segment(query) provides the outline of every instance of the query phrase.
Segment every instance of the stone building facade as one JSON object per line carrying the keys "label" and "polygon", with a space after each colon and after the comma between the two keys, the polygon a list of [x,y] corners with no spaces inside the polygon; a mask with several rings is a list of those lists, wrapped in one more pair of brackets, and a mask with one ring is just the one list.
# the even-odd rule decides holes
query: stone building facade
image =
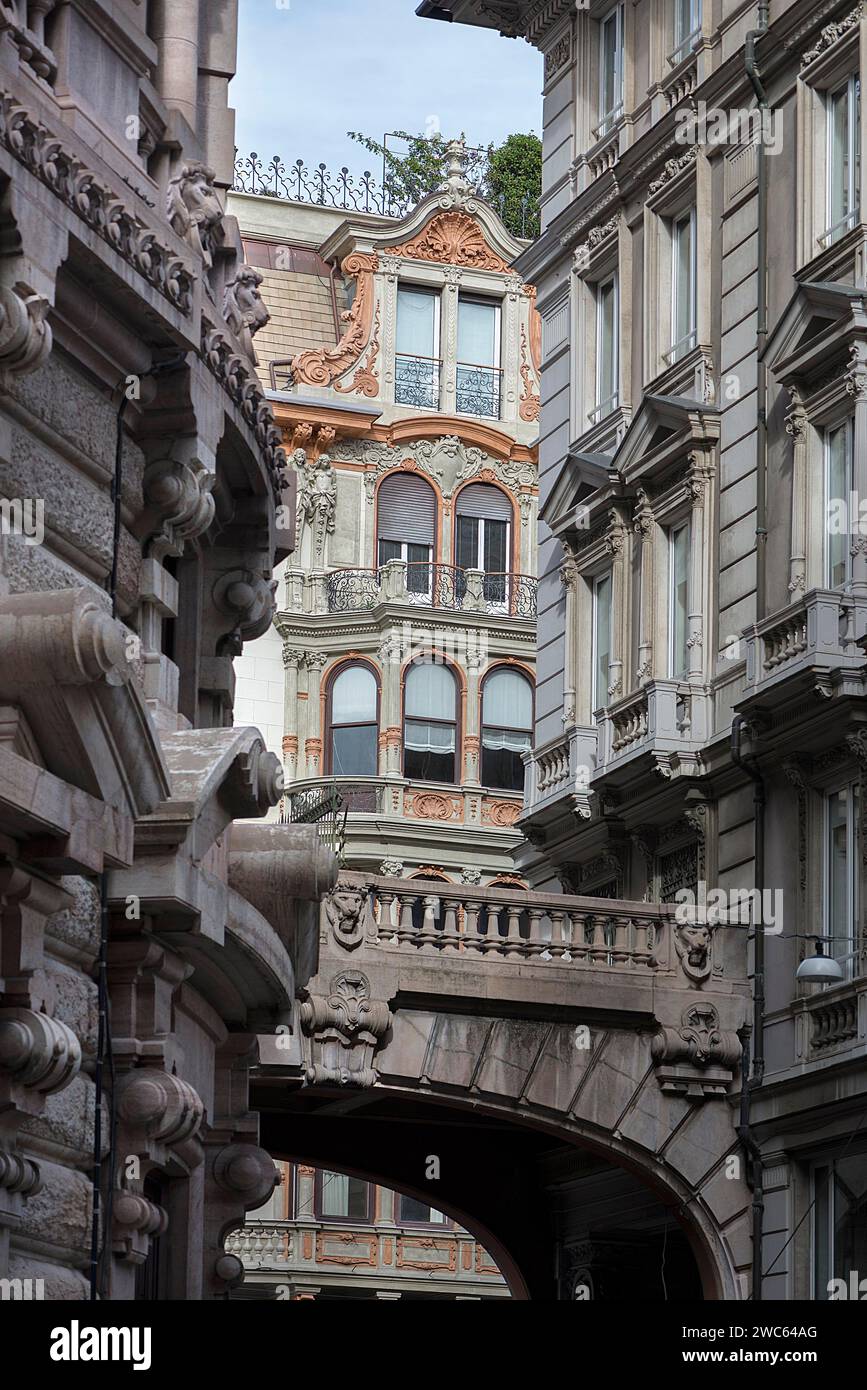
{"label": "stone building facade", "polygon": [[272,621],[274,564],[294,549],[295,483],[255,369],[252,336],[268,318],[224,198],[232,177],[233,119],[225,95],[234,68],[236,5],[191,0],[37,0],[0,3],[0,305],[0,1112],[0,1273],[14,1296],[196,1299],[223,1296],[243,1274],[224,1237],[274,1187],[274,1165],[259,1145],[246,1087],[258,1033],[293,1028],[295,989],[316,967],[318,900],[335,879],[335,863],[312,828],[255,824],[283,793],[283,770],[255,728],[233,727],[233,656]]}
{"label": "stone building facade", "polygon": [[[543,235],[516,265],[537,286],[543,338],[537,703],[519,862],[533,887],[670,902],[680,892],[747,894],[753,995],[752,1062],[740,1099],[742,1147],[753,1187],[752,1297],[827,1299],[831,1280],[864,1268],[867,1136],[859,1122],[867,1102],[867,838],[860,810],[865,796],[865,553],[859,502],[867,490],[865,144],[861,75],[867,60],[867,15],[862,4],[809,0],[755,5],[705,0],[573,5],[570,0],[455,0],[443,7],[421,0],[419,15],[488,26],[536,44],[542,55],[544,90]],[[796,969],[818,949],[837,962],[825,987],[796,979]]]}
{"label": "stone building facade", "polygon": [[234,1297],[259,1299],[336,1301],[349,1299],[391,1301],[500,1299],[510,1297],[505,1281],[484,1246],[468,1231],[426,1203],[365,1180],[300,1164],[278,1163],[280,1181],[264,1206],[248,1216],[244,1229],[231,1234],[226,1246],[243,1260],[247,1278]]}
{"label": "stone building facade", "polygon": [[534,289],[509,267],[523,248],[466,180],[464,147],[455,141],[443,186],[402,218],[339,212],[284,199],[235,193],[230,201],[273,317],[256,344],[272,378],[269,396],[298,480],[298,547],[281,568],[276,622],[237,662],[238,716],[261,724],[293,787],[283,813],[294,822],[326,815],[343,844],[346,864],[369,872],[471,883],[520,882],[513,865],[534,696],[538,327]]}

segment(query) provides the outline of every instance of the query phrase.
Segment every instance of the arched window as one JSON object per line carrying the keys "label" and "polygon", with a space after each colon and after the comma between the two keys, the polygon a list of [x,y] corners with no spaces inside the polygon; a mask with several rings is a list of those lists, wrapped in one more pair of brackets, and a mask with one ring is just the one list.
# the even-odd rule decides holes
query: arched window
{"label": "arched window", "polygon": [[515,790],[522,790],[524,785],[524,769],[522,754],[530,749],[533,712],[533,696],[530,681],[518,671],[498,667],[485,679],[482,690],[481,782],[485,787]]}
{"label": "arched window", "polygon": [[404,560],[407,565],[407,589],[412,594],[426,595],[431,592],[431,567],[435,543],[436,521],[436,495],[430,485],[417,475],[406,472],[396,472],[386,477],[379,488],[377,515],[378,539],[378,565],[382,566],[393,560]]}
{"label": "arched window", "polygon": [[328,768],[333,776],[373,776],[377,775],[378,713],[378,682],[372,669],[364,664],[352,664],[341,667],[330,681],[328,703]]}
{"label": "arched window", "polygon": [[404,749],[404,775],[410,779],[452,783],[456,781],[457,725],[456,709],[457,693],[454,675],[446,665],[420,662],[411,666],[407,672],[405,690]]}
{"label": "arched window", "polygon": [[511,570],[510,560],[512,509],[509,500],[499,488],[487,483],[474,483],[460,490],[456,502],[455,563],[460,570],[479,569],[484,572],[483,591],[486,602],[505,605],[507,596],[506,574]]}

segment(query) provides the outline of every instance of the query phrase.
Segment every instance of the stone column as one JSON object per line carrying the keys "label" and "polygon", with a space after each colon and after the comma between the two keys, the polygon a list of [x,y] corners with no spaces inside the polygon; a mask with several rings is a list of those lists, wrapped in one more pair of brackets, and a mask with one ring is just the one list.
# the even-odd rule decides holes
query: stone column
{"label": "stone column", "polygon": [[481,735],[480,680],[481,653],[477,648],[468,652],[466,658],[467,688],[465,714],[463,733],[463,757],[462,782],[475,788],[480,786]]}
{"label": "stone column", "polygon": [[571,547],[564,543],[564,561],[560,570],[560,576],[564,589],[565,603],[564,654],[564,687],[562,720],[565,730],[574,727],[576,722],[576,669],[575,648],[577,632],[577,596],[578,570]]}
{"label": "stone column", "polygon": [[158,92],[168,107],[178,110],[185,118],[193,131],[198,130],[198,80],[199,0],[155,0],[153,15],[153,32],[159,55],[156,76]]}
{"label": "stone column", "polygon": [[379,776],[401,776],[401,670],[402,648],[399,640],[390,631],[384,638],[379,650],[381,669],[380,726],[379,751]]}
{"label": "stone column", "polygon": [[284,718],[283,757],[287,786],[297,779],[298,764],[300,707],[298,697],[298,687],[299,669],[304,661],[304,651],[284,645],[283,650],[284,676]]}
{"label": "stone column", "polygon": [[458,291],[463,272],[459,267],[447,266],[445,270],[445,290],[441,302],[441,313],[440,354],[442,361],[439,409],[441,413],[454,414],[456,410],[456,372],[457,350],[458,308]]}
{"label": "stone column", "polygon": [[[846,390],[854,401],[854,468],[853,487],[856,499],[867,498],[867,348],[860,342],[850,347],[851,365],[845,377]],[[852,591],[856,599],[867,600],[867,535],[861,533],[858,518],[849,515],[850,549],[852,560]]]}
{"label": "stone column", "polygon": [[615,508],[610,511],[609,526],[606,538],[606,547],[612,558],[611,637],[611,654],[609,670],[608,703],[616,702],[624,693],[623,677],[624,667],[623,653],[626,639],[626,602],[627,588],[625,571],[627,530]]}
{"label": "stone column", "polygon": [[692,501],[690,520],[690,561],[687,646],[689,655],[688,680],[690,684],[702,685],[704,678],[703,649],[704,645],[705,569],[705,507],[710,485],[710,466],[705,453],[695,452],[690,455],[688,488]]}
{"label": "stone column", "polygon": [[791,541],[788,590],[794,602],[802,598],[806,590],[807,483],[807,415],[797,388],[790,388],[792,404],[786,418],[786,430],[793,442]]}
{"label": "stone column", "polygon": [[320,701],[322,671],[328,659],[325,652],[307,652],[305,661],[308,674],[307,726],[305,742],[305,755],[306,777],[315,779],[321,775],[322,755],[321,699]]}
{"label": "stone column", "polygon": [[653,678],[653,634],[655,599],[654,582],[654,519],[647,492],[640,488],[637,495],[638,505],[634,514],[633,528],[636,540],[640,547],[639,564],[639,581],[640,587],[638,664],[635,681],[636,686],[641,686]]}

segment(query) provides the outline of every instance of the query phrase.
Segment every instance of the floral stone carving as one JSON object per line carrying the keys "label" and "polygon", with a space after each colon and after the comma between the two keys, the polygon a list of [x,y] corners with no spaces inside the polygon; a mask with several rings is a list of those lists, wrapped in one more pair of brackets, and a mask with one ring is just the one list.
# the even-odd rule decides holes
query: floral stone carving
{"label": "floral stone carving", "polygon": [[651,1052],[660,1085],[665,1092],[700,1100],[712,1095],[725,1095],[741,1057],[741,1043],[736,1033],[722,1030],[716,1009],[709,1002],[701,1001],[690,1006],[683,1012],[680,1028],[662,1027],[652,1040]]}
{"label": "floral stone carving", "polygon": [[302,1002],[300,1012],[302,1027],[309,1042],[310,1061],[306,1071],[307,1084],[337,1084],[343,1086],[372,1087],[378,1080],[378,1074],[372,1064],[375,1051],[391,1023],[391,1014],[385,1002],[372,1001],[370,983],[361,971],[345,970],[333,977],[328,997],[312,996]]}
{"label": "floral stone carving", "polygon": [[437,214],[417,236],[401,245],[389,248],[391,253],[414,259],[438,262],[475,269],[508,272],[511,268],[487,243],[477,222],[467,214],[459,211],[447,211]]}

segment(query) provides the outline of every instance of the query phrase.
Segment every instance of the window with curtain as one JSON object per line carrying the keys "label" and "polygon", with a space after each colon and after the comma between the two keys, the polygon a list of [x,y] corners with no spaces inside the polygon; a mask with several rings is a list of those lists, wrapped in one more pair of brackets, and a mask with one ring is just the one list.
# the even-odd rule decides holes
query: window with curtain
{"label": "window with curtain", "polygon": [[453,673],[448,667],[440,664],[421,662],[411,666],[407,673],[405,687],[404,756],[404,776],[414,780],[454,783],[456,779],[457,725],[457,687]]}
{"label": "window with curtain", "polygon": [[695,346],[696,320],[696,246],[695,209],[693,208],[673,220],[671,225],[672,283],[672,347],[667,357],[673,364]]}
{"label": "window with curtain", "polygon": [[595,134],[600,139],[609,132],[622,113],[623,103],[623,5],[616,5],[600,22],[600,76],[599,127]]}
{"label": "window with curtain", "polygon": [[850,528],[849,514],[854,483],[853,421],[849,419],[839,426],[825,431],[825,479],[826,527],[825,582],[829,588],[841,588],[851,579]]}
{"label": "window with curtain", "polygon": [[397,300],[395,381],[395,399],[397,403],[415,406],[422,409],[437,409],[439,404],[440,378],[439,343],[439,297],[435,292],[415,287],[399,286]]}
{"label": "window with curtain", "polygon": [[827,954],[840,960],[842,968],[847,975],[852,974],[852,961],[842,960],[853,950],[859,910],[859,855],[858,851],[860,804],[859,782],[852,782],[832,792],[826,799],[825,916],[825,935],[828,939]]}
{"label": "window with curtain", "polygon": [[507,597],[507,576],[511,569],[509,561],[512,512],[511,505],[503,492],[491,484],[471,484],[460,491],[456,503],[455,563],[460,570],[479,569],[484,572],[483,593],[487,603],[506,605]]}
{"label": "window with curtain", "polygon": [[370,667],[359,664],[344,667],[332,678],[329,691],[330,772],[335,776],[375,776],[377,771],[378,715],[378,689],[376,677]]}
{"label": "window with curtain", "polygon": [[612,582],[610,573],[597,577],[593,587],[593,656],[592,660],[593,680],[593,711],[605,708],[608,704],[609,671],[611,656],[611,616]]}
{"label": "window with curtain", "polygon": [[689,665],[688,640],[688,584],[690,527],[687,523],[671,529],[669,533],[669,676],[675,678],[686,674]]}
{"label": "window with curtain", "polygon": [[360,1179],[321,1169],[316,1176],[316,1199],[317,1217],[328,1220],[370,1221],[371,1216],[371,1195],[370,1184]]}
{"label": "window with curtain", "polygon": [[378,537],[378,564],[382,566],[392,560],[404,560],[407,564],[407,589],[412,594],[423,595],[431,593],[432,579],[431,566],[435,541],[436,521],[436,496],[429,484],[416,475],[406,472],[387,475],[379,487],[377,515]]}
{"label": "window with curtain", "polygon": [[458,303],[457,367],[456,372],[456,409],[460,413],[489,418],[500,418],[500,306],[494,301],[461,294]]}
{"label": "window with curtain", "polygon": [[825,246],[832,244],[854,225],[858,215],[859,203],[861,155],[860,115],[861,107],[860,76],[855,74],[827,96],[828,150],[827,193],[827,216],[828,228],[821,240]]}
{"label": "window with curtain", "polygon": [[521,791],[524,785],[524,765],[522,755],[531,748],[533,702],[531,685],[527,678],[519,672],[502,668],[495,670],[485,679],[482,690],[481,782],[486,787]]}

